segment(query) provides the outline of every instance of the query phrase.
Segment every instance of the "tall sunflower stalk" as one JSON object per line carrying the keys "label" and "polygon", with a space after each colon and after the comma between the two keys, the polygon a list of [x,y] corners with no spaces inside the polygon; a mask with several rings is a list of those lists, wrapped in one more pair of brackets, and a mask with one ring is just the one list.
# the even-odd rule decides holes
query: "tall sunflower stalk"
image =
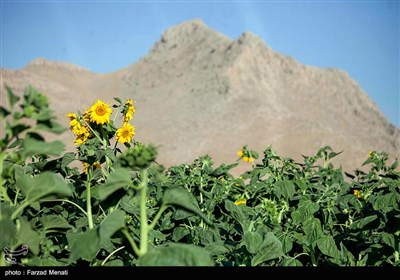
{"label": "tall sunflower stalk", "polygon": [[[82,113],[72,113],[66,114],[70,121],[70,129],[75,136],[74,144],[77,146],[76,158],[82,162],[84,168],[82,173],[86,174],[86,181],[85,185],[86,191],[86,212],[88,219],[89,229],[94,227],[92,215],[91,194],[91,188],[92,180],[95,180],[96,176],[95,172],[100,169],[104,179],[110,171],[113,163],[116,159],[116,147],[118,143],[124,144],[126,147],[130,147],[132,141],[135,134],[135,127],[129,123],[133,118],[135,112],[134,101],[129,98],[124,104],[117,98],[114,99],[119,103],[111,106],[116,109],[115,117],[119,110],[123,115],[121,128],[116,128],[114,122],[110,117],[114,113],[109,103],[107,103],[101,100],[97,100],[90,108]],[[115,143],[114,148],[110,148],[111,140],[115,138]],[[101,165],[104,165],[104,170]]]}

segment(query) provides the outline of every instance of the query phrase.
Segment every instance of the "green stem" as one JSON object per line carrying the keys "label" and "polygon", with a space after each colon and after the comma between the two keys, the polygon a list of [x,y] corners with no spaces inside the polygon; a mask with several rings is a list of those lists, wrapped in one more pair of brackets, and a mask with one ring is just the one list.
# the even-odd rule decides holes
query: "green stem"
{"label": "green stem", "polygon": [[[142,180],[139,187],[140,191],[140,240],[139,249],[138,247],[132,238],[129,234],[126,229],[123,229],[123,233],[128,240],[136,255],[140,257],[146,254],[148,250],[148,234],[151,229],[151,226],[155,227],[154,226],[155,223],[151,225],[149,227],[148,222],[146,204],[147,196],[148,174],[146,169],[142,171]],[[158,214],[155,218],[159,219]]]}
{"label": "green stem", "polygon": [[152,230],[155,226],[157,222],[160,218],[163,212],[167,209],[168,209],[169,205],[165,205],[163,204],[160,208],[153,220],[151,224],[148,227],[149,230]]}
{"label": "green stem", "polygon": [[55,199],[53,200],[43,200],[43,202],[53,202],[57,201],[70,203],[71,204],[78,208],[82,213],[84,213],[85,216],[88,216],[87,212],[81,207],[77,204],[69,200],[65,199]]}
{"label": "green stem", "polygon": [[101,266],[105,266],[104,265],[112,255],[113,255],[117,252],[125,248],[125,246],[123,246],[119,248],[110,253],[106,258],[101,264]]}
{"label": "green stem", "polygon": [[25,200],[13,213],[11,216],[11,220],[13,220],[17,218],[19,214],[23,211],[25,207],[27,207],[30,203],[29,201]]}
{"label": "green stem", "polygon": [[91,198],[91,186],[90,182],[91,180],[92,166],[88,167],[87,181],[86,184],[87,197],[86,201],[87,213],[89,229],[91,229],[94,227],[92,215]]}
{"label": "green stem", "polygon": [[148,227],[147,211],[146,206],[147,194],[148,178],[147,169],[146,169],[142,171],[142,180],[141,185],[142,185],[141,189],[140,212],[140,221],[141,225],[140,234],[140,250],[143,255],[147,253],[148,238],[149,226]]}
{"label": "green stem", "polygon": [[[8,201],[12,204],[12,201],[8,195],[7,192],[6,188],[3,186],[4,180],[2,173],[3,175],[3,163],[6,157],[6,154],[2,152],[0,154],[0,186],[2,193],[3,198]],[[1,209],[0,211],[0,219],[1,217]]]}
{"label": "green stem", "polygon": [[125,227],[122,231],[122,232],[128,240],[128,241],[130,244],[134,252],[137,256],[141,256],[141,252],[136,244],[136,243],[126,229]]}

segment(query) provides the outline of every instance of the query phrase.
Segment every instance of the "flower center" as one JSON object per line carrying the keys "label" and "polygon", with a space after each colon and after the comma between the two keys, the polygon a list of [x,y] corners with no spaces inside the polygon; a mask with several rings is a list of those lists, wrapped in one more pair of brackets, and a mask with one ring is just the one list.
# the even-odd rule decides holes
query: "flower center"
{"label": "flower center", "polygon": [[103,116],[105,113],[105,109],[102,107],[97,107],[96,110],[96,114],[100,116]]}
{"label": "flower center", "polygon": [[124,130],[122,134],[122,135],[124,138],[128,138],[130,134],[128,130]]}

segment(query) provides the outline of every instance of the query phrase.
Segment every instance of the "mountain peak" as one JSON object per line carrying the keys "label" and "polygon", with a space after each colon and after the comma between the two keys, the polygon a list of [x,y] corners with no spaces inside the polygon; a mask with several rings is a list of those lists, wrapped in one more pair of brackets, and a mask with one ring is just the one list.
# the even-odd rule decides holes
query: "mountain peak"
{"label": "mountain peak", "polygon": [[229,37],[210,28],[200,19],[193,19],[176,25],[171,27],[162,34],[161,39],[152,47],[151,53],[156,53],[161,52],[165,50],[170,50],[175,48],[179,48],[183,46],[187,46],[196,45],[203,42],[207,42],[208,44],[217,45],[231,43],[232,41]]}

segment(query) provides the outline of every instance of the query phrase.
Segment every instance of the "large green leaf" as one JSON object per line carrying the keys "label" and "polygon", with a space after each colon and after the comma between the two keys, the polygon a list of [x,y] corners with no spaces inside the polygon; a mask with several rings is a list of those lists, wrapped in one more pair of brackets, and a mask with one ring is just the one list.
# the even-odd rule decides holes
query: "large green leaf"
{"label": "large green leaf", "polygon": [[379,194],[374,197],[374,199],[370,199],[375,210],[381,210],[385,212],[387,212],[391,211],[394,207],[398,207],[400,200],[400,196],[398,193],[390,192],[392,193],[383,194]]}
{"label": "large green leaf", "polygon": [[72,191],[71,186],[66,183],[62,178],[58,176],[54,173],[47,171],[42,173],[37,176],[33,177],[27,174],[24,174],[17,178],[16,185],[22,190],[25,195],[25,199],[30,203],[32,203],[36,201],[44,198],[55,197],[66,197],[72,195]]}
{"label": "large green leaf", "polygon": [[34,139],[30,137],[27,137],[23,142],[24,153],[27,157],[35,155],[43,154],[54,155],[60,155],[64,150],[65,146],[62,142],[58,140],[51,142],[47,142]]}
{"label": "large green leaf", "polygon": [[247,222],[244,214],[242,210],[242,207],[236,205],[231,201],[226,199],[224,205],[226,210],[230,213],[235,220],[241,224],[242,228],[243,231],[247,230],[248,226],[248,222]]}
{"label": "large green leaf", "polygon": [[319,210],[319,205],[311,201],[310,198],[306,197],[302,197],[299,203],[298,208],[291,213],[292,218],[294,223],[297,224],[301,222],[305,221],[310,218],[313,214]]}
{"label": "large green leaf", "polygon": [[190,232],[189,228],[180,226],[174,228],[172,236],[172,240],[176,242],[180,240],[187,235],[191,233]]}
{"label": "large green leaf", "polygon": [[82,259],[89,261],[92,261],[95,257],[97,253],[100,249],[100,238],[99,233],[97,228],[94,228],[78,235],[74,236],[74,238],[70,240],[70,246],[71,250],[70,259],[73,262],[77,260]]}
{"label": "large green leaf", "polygon": [[17,230],[15,223],[10,219],[3,217],[0,221],[0,237],[1,235],[0,242],[0,248],[11,247],[15,242],[15,241]]}
{"label": "large green leaf", "polygon": [[276,236],[271,232],[268,232],[264,237],[263,244],[262,242],[261,248],[253,258],[252,257],[251,264],[252,266],[256,266],[263,263],[264,262],[283,256],[284,254],[282,250],[282,244]]}
{"label": "large green leaf", "polygon": [[68,228],[72,227],[68,222],[66,219],[59,215],[45,215],[42,219],[42,223],[44,228],[46,229],[55,228]]}
{"label": "large green leaf", "polygon": [[209,252],[205,249],[191,244],[171,243],[167,243],[166,245],[150,248],[149,252],[139,259],[138,266],[215,266],[212,260]]}
{"label": "large green leaf", "polygon": [[300,261],[294,258],[290,257],[285,257],[282,261],[281,265],[285,267],[291,266],[292,267],[302,267],[303,265]]}
{"label": "large green leaf", "polygon": [[372,215],[364,218],[359,219],[353,222],[349,227],[350,230],[361,230],[363,229],[369,224],[378,218],[378,216],[376,215]]}
{"label": "large green leaf", "polygon": [[35,255],[39,254],[39,250],[40,238],[39,233],[33,230],[30,224],[25,217],[21,217],[19,220],[20,224],[20,228],[19,228],[17,240],[19,245],[27,245],[30,252],[31,252]]}
{"label": "large green leaf", "polygon": [[295,192],[295,187],[292,181],[284,180],[285,181],[280,181],[276,182],[274,187],[274,191],[278,198],[280,198],[281,194],[285,199],[289,199],[292,198]]}
{"label": "large green leaf", "polygon": [[179,187],[172,187],[174,188],[167,189],[164,194],[163,200],[163,204],[166,205],[174,205],[179,206],[194,213],[198,215],[208,224],[212,226],[213,225],[208,219],[206,215],[202,212],[200,210],[197,205],[196,206],[194,202],[195,200],[193,197],[186,189]]}
{"label": "large green leaf", "polygon": [[263,238],[259,233],[255,232],[246,231],[243,236],[243,242],[247,249],[249,253],[254,254],[260,249],[263,242]]}
{"label": "large green leaf", "polygon": [[125,212],[121,210],[115,210],[106,217],[103,221],[99,227],[100,242],[103,244],[108,241],[113,234],[125,225]]}
{"label": "large green leaf", "polygon": [[104,200],[110,195],[116,191],[120,189],[125,187],[131,183],[131,177],[128,170],[124,168],[119,168],[115,170],[114,171],[114,172],[110,174],[105,183],[101,185],[99,185],[98,196],[99,194],[99,199],[100,201]]}
{"label": "large green leaf", "polygon": [[334,258],[338,258],[340,256],[340,252],[338,249],[332,236],[325,235],[317,240],[317,245],[319,249],[322,253],[326,255]]}
{"label": "large green leaf", "polygon": [[309,243],[312,243],[316,241],[321,237],[323,236],[323,234],[320,220],[319,220],[316,218],[312,217],[305,222],[304,223],[302,227],[303,230]]}

